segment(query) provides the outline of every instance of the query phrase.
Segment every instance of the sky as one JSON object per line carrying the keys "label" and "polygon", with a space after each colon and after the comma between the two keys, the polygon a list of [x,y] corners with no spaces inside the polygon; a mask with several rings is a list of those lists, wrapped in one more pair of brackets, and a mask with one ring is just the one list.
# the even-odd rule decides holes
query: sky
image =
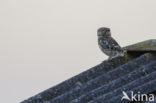
{"label": "sky", "polygon": [[101,52],[97,44],[97,29],[100,27],[107,27],[111,28],[112,35],[118,42],[122,47],[139,42],[150,39],[156,39],[156,0],[1,0],[0,3],[0,84],[0,103],[18,103],[57,84],[78,74],[100,63],[109,57]]}

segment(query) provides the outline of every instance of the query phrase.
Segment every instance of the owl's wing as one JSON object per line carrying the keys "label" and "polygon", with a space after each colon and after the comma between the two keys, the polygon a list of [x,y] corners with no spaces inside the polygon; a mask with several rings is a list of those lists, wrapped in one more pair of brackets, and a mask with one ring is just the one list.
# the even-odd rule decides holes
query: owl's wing
{"label": "owl's wing", "polygon": [[111,38],[108,39],[110,40],[108,40],[110,45],[109,49],[110,48],[113,50],[117,50],[122,51],[122,49],[119,44],[115,41],[115,38],[114,40],[111,36]]}
{"label": "owl's wing", "polygon": [[101,46],[105,49],[107,49],[113,51],[122,51],[122,49],[118,43],[111,37],[107,38],[105,38],[100,40],[101,43],[99,44],[103,44]]}

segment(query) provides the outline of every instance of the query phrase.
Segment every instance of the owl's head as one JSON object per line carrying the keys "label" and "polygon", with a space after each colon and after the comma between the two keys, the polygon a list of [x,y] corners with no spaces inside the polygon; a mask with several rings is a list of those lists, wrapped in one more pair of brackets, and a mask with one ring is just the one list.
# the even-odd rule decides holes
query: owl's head
{"label": "owl's head", "polygon": [[97,35],[101,37],[101,36],[104,37],[111,36],[110,29],[105,27],[102,27],[97,30]]}

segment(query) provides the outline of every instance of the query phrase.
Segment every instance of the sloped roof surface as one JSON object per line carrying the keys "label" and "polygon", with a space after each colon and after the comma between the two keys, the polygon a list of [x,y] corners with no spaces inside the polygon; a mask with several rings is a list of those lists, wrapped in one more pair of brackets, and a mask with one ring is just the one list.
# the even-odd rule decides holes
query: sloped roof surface
{"label": "sloped roof surface", "polygon": [[[149,40],[144,42],[125,47],[127,50],[127,54],[123,57],[118,57],[111,60],[106,60],[104,61],[100,64],[94,67],[63,82],[38,94],[20,103],[130,103],[134,103],[127,100],[120,101],[123,96],[122,92],[125,91],[129,96],[132,90],[134,93],[141,92],[139,93],[147,94],[151,93],[156,94],[156,40]],[[145,101],[144,103],[156,103],[156,101],[154,102]]]}
{"label": "sloped roof surface", "polygon": [[156,51],[156,40],[155,39],[152,39],[145,41],[134,44],[126,47],[124,48],[127,49],[129,51]]}

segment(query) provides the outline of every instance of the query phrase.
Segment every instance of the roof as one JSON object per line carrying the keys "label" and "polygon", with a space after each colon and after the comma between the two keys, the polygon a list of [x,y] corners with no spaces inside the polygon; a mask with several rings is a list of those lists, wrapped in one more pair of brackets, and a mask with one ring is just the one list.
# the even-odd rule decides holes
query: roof
{"label": "roof", "polygon": [[[111,60],[106,60],[96,66],[89,69],[69,79],[64,81],[61,83],[42,92],[28,99],[21,102],[22,103],[129,103],[129,101],[127,100],[120,101],[123,96],[123,91],[127,93],[129,96],[132,91],[136,93],[149,94],[151,93],[155,95],[156,93],[156,40],[151,39],[153,40],[149,40],[125,47],[123,47],[127,50],[127,54],[123,57],[117,57]],[[149,101],[148,101],[145,103],[154,103]],[[156,96],[155,99],[156,101]]]}
{"label": "roof", "polygon": [[125,49],[127,49],[129,51],[156,51],[156,40],[155,39],[151,39],[143,42],[138,43],[125,47]]}

